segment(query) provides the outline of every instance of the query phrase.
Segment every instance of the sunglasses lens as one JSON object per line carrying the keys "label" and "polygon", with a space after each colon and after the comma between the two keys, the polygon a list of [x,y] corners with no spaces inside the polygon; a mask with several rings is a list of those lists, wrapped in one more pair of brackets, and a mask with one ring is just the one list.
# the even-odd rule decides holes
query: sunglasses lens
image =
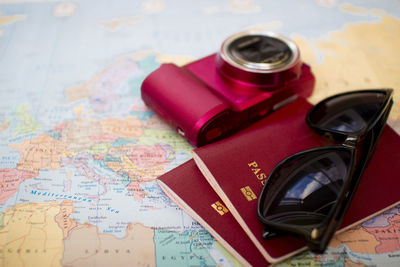
{"label": "sunglasses lens", "polygon": [[265,219],[273,222],[294,225],[313,225],[321,223],[329,212],[336,201],[348,176],[352,162],[352,152],[344,148],[321,148],[323,149],[312,150],[293,156],[287,159],[282,163],[272,172],[262,193],[259,205],[259,212]]}
{"label": "sunglasses lens", "polygon": [[385,92],[376,92],[378,91],[364,92],[362,91],[350,94],[346,94],[331,98],[318,104],[308,115],[308,119],[312,126],[320,128],[348,133],[355,133],[365,128],[380,110],[388,97]]}

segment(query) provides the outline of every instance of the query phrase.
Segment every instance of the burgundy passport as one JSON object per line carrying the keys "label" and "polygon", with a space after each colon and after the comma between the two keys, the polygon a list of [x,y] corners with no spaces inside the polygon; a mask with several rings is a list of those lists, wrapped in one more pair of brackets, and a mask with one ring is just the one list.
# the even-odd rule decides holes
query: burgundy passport
{"label": "burgundy passport", "polygon": [[[286,236],[265,240],[261,236],[264,227],[257,217],[257,205],[258,197],[269,174],[278,163],[293,154],[307,149],[331,144],[326,140],[317,134],[306,125],[305,116],[312,106],[305,99],[299,99],[275,112],[264,119],[254,127],[232,137],[213,144],[195,149],[194,154],[194,159],[205,178],[220,197],[258,249],[269,262],[276,262],[282,260],[304,248],[306,244],[302,239],[292,236]],[[386,126],[379,141],[374,154],[362,177],[357,190],[342,222],[341,229],[365,220],[385,209],[393,206],[399,203],[400,197],[398,190],[400,183],[399,175],[400,171],[400,138],[390,127]]]}
{"label": "burgundy passport", "polygon": [[[203,175],[194,165],[193,159],[158,178],[159,183],[168,196],[208,230],[216,239],[242,263],[257,266],[267,265],[266,261],[273,263],[283,260],[305,249],[305,243],[301,238],[286,236],[265,240],[261,236],[264,227],[257,218],[257,201],[263,185],[269,174],[278,163],[290,155],[303,150],[331,144],[307,127],[305,117],[311,106],[305,99],[299,99],[273,113],[239,134],[212,144],[195,149],[194,158]],[[359,223],[382,211],[399,203],[400,197],[398,193],[400,166],[398,162],[400,155],[400,138],[390,127],[386,126],[369,165],[365,171],[357,190],[342,222],[341,231],[354,224]]]}

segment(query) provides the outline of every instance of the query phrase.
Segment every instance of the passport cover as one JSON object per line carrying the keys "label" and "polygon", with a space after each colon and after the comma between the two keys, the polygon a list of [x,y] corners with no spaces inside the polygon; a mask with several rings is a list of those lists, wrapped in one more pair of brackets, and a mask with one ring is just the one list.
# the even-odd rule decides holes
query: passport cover
{"label": "passport cover", "polygon": [[[297,152],[312,148],[331,144],[308,127],[305,121],[305,116],[312,106],[304,99],[299,99],[271,114],[249,129],[234,136],[194,150],[194,160],[208,182],[219,196],[254,244],[268,262],[274,263],[283,260],[304,249],[306,244],[302,239],[294,236],[285,236],[264,240],[261,235],[264,227],[257,217],[257,201],[263,185],[272,169],[281,161],[287,157]],[[400,138],[390,127],[386,126],[379,141],[374,154],[362,177],[357,190],[341,224],[340,231],[366,220],[382,211],[399,203],[400,197],[398,190],[400,183],[398,176],[400,172]]]}

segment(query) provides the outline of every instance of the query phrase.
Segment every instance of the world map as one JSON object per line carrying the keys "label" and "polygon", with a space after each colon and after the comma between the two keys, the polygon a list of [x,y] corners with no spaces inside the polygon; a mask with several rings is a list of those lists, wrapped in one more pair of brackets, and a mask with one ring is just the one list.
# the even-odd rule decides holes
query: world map
{"label": "world map", "polygon": [[[299,45],[303,60],[310,64],[317,79],[313,95],[308,99],[313,103],[335,93],[352,89],[384,87],[400,88],[400,64],[400,5],[398,1],[338,1],[334,0],[294,1],[200,1],[196,2],[152,0],[136,1],[42,1],[0,0],[0,246],[0,262],[2,266],[241,266],[198,222],[184,212],[164,194],[155,181],[157,177],[190,159],[193,148],[142,102],[139,90],[143,79],[162,63],[171,62],[181,65],[217,51],[222,41],[231,34],[248,28],[278,31],[291,37]],[[281,264],[295,266],[333,266],[360,265],[397,266],[400,261],[400,205],[386,211],[376,217],[335,236],[325,254],[302,253]],[[400,134],[400,105],[394,104],[388,124]],[[394,102],[400,103],[400,95],[395,91]]]}

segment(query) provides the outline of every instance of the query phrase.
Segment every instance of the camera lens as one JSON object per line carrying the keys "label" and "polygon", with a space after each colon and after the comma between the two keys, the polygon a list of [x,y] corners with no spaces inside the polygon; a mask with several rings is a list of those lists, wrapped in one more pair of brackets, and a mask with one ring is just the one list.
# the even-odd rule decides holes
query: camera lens
{"label": "camera lens", "polygon": [[292,56],[292,52],[288,45],[279,39],[268,36],[258,35],[247,35],[239,38],[235,40],[230,44],[228,48],[228,52],[232,57],[235,60],[239,63],[243,61],[258,64],[270,64],[272,68],[274,66],[278,66],[286,63]]}
{"label": "camera lens", "polygon": [[221,48],[220,57],[227,63],[246,72],[257,73],[275,73],[289,69],[299,63],[300,59],[298,48],[294,42],[278,34],[271,32],[260,32],[246,31],[234,35],[225,40]]}

